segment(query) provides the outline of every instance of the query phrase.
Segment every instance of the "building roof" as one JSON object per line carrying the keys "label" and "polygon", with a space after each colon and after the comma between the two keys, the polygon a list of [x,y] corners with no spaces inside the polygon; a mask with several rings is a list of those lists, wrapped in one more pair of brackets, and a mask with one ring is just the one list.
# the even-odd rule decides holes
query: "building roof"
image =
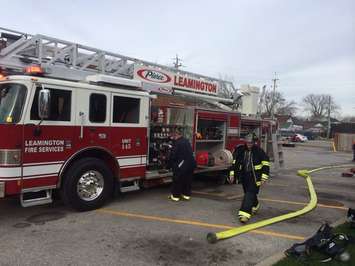
{"label": "building roof", "polygon": [[346,133],[355,134],[355,122],[339,122],[341,123],[332,124],[332,132],[335,133]]}
{"label": "building roof", "polygon": [[294,124],[291,122],[285,122],[287,123],[280,124],[280,128],[289,128]]}
{"label": "building roof", "polygon": [[275,115],[276,118],[280,126],[282,127],[282,125],[286,124],[291,117],[291,119],[293,118],[289,115]]}

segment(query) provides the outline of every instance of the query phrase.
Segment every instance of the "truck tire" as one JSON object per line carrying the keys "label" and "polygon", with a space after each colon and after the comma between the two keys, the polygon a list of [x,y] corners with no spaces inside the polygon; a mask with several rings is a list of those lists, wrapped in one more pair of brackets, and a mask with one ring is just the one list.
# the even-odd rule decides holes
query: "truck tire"
{"label": "truck tire", "polygon": [[65,204],[79,211],[87,211],[99,208],[104,205],[111,196],[113,192],[113,174],[106,164],[101,160],[94,158],[85,158],[79,160],[73,164],[65,174],[61,192],[62,198]]}

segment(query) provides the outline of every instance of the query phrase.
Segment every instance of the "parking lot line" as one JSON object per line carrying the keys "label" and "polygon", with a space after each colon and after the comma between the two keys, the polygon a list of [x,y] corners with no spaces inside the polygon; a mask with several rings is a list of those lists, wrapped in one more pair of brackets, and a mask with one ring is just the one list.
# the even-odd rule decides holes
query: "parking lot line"
{"label": "parking lot line", "polygon": [[274,186],[285,187],[289,187],[289,185],[280,183],[276,183],[272,182],[274,183],[267,183],[267,186]]}
{"label": "parking lot line", "polygon": [[[193,191],[194,194],[208,195],[213,196],[224,198],[230,200],[241,198],[244,196],[242,195],[238,195],[230,196],[226,197],[226,194],[222,193],[205,192],[199,191]],[[264,201],[282,203],[294,205],[300,205],[304,206],[308,204],[307,203],[301,202],[291,201],[274,199],[266,198],[259,198],[259,200]],[[341,206],[330,205],[322,204],[318,203],[317,205],[318,207],[343,210],[348,210],[348,208]]]}
{"label": "parking lot line", "polygon": [[228,194],[222,192],[222,193],[209,192],[199,191],[192,191],[193,194],[202,195],[218,197],[225,199],[232,200],[230,199],[235,199],[243,197],[243,195],[236,195],[228,196]]}
{"label": "parking lot line", "polygon": [[[326,192],[330,192],[339,193],[341,194],[345,192],[343,191],[337,190],[325,188],[321,188],[317,187],[316,190],[317,191]],[[290,185],[279,183],[268,183],[267,186],[272,186],[285,187],[289,187]],[[302,186],[299,188],[303,188],[307,189],[307,186]]]}
{"label": "parking lot line", "polygon": [[[259,198],[259,200],[264,201],[274,202],[290,204],[295,205],[307,205],[307,203],[301,202],[291,201],[281,200],[266,198]],[[348,210],[348,208],[341,206],[328,205],[322,204],[317,204],[318,207],[329,208],[333,209]]]}
{"label": "parking lot line", "polygon": [[[236,226],[223,225],[219,224],[213,224],[197,221],[177,219],[170,218],[157,216],[152,216],[148,215],[131,213],[122,211],[118,211],[104,208],[106,209],[98,209],[97,212],[102,213],[110,214],[111,215],[124,217],[135,218],[145,220],[165,222],[172,223],[180,224],[191,225],[202,227],[222,229],[231,229]],[[293,240],[304,240],[306,237],[294,235],[282,233],[266,230],[254,230],[249,232],[252,233],[283,238]]]}
{"label": "parking lot line", "polygon": [[214,196],[221,197],[226,197],[227,194],[223,192],[213,192],[197,191],[193,190],[192,192],[193,194],[204,195]]}

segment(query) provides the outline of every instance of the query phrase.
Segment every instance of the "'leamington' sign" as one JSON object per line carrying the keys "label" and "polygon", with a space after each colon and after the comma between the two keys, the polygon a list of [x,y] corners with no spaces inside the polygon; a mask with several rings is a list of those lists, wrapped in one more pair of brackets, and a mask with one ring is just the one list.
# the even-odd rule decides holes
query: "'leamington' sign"
{"label": "'leamington' sign", "polygon": [[218,83],[195,78],[183,75],[181,75],[153,68],[141,66],[135,66],[134,73],[134,78],[140,80],[144,82],[154,83],[158,85],[166,86],[170,86],[176,88],[185,90],[199,93],[203,93],[213,95],[218,95]]}

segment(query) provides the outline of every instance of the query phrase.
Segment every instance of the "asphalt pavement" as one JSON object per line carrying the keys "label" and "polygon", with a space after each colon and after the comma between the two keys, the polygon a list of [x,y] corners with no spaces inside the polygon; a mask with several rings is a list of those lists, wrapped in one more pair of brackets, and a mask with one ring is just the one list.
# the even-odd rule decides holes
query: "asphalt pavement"
{"label": "asphalt pavement", "polygon": [[[167,200],[169,185],[135,192],[126,193],[116,198],[103,208],[95,211],[79,213],[71,210],[63,205],[59,200],[48,206],[21,208],[17,199],[8,199],[0,201],[0,265],[254,265],[277,253],[282,252],[293,244],[313,234],[324,221],[334,222],[344,217],[348,207],[355,206],[355,178],[341,177],[341,172],[346,169],[334,169],[315,173],[312,177],[318,196],[318,207],[304,216],[262,228],[210,245],[206,240],[207,232],[216,232],[240,225],[237,220],[236,213],[241,202],[242,190],[240,185],[218,185],[212,180],[199,180],[194,182],[192,200],[187,202],[171,202]],[[250,222],[255,222],[300,209],[309,201],[305,180],[295,174],[297,169],[310,169],[322,166],[346,164],[351,163],[351,154],[334,152],[326,146],[310,142],[291,148],[284,148],[285,168],[274,174],[271,180],[263,187],[259,197],[262,205],[261,210]]]}

